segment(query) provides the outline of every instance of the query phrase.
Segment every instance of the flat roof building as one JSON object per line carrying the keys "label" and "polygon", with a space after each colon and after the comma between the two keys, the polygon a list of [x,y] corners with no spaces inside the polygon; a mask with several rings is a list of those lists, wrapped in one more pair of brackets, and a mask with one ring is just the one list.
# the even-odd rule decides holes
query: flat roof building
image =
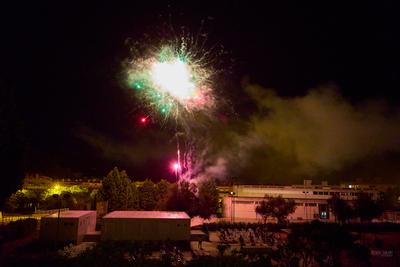
{"label": "flat roof building", "polygon": [[268,185],[234,185],[230,187],[224,187],[221,196],[223,198],[224,210],[224,217],[229,218],[233,221],[261,221],[261,216],[255,213],[255,207],[262,201],[265,195],[273,197],[281,196],[286,199],[295,201],[296,205],[295,211],[287,217],[290,220],[309,220],[318,219],[330,221],[334,221],[335,218],[329,208],[328,201],[333,196],[338,196],[343,199],[350,202],[355,201],[361,193],[366,193],[370,195],[372,199],[376,200],[380,198],[380,192],[374,187],[362,187],[350,185],[345,186],[329,185],[325,182],[319,185],[313,185],[310,180],[306,180],[303,185],[282,186]]}
{"label": "flat roof building", "polygon": [[88,232],[94,232],[96,225],[96,211],[82,210],[70,210],[68,211],[63,211],[59,213],[54,213],[41,218],[40,227],[40,237],[42,240],[55,241],[61,241],[63,242],[68,241],[76,243],[80,243]]}
{"label": "flat roof building", "polygon": [[165,211],[114,211],[103,217],[102,231],[101,236],[102,240],[131,240],[136,241],[140,240],[147,241],[176,240],[190,240],[190,217],[185,212]]}

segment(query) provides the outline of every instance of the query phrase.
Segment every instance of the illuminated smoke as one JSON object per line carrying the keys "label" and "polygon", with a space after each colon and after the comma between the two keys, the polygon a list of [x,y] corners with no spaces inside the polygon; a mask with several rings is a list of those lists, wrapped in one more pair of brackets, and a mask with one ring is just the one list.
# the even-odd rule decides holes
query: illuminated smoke
{"label": "illuminated smoke", "polygon": [[400,117],[398,111],[390,109],[386,103],[377,101],[367,101],[354,105],[341,96],[334,87],[319,88],[311,90],[304,96],[292,97],[280,97],[272,90],[267,90],[256,85],[248,85],[245,89],[259,109],[248,120],[240,121],[236,126],[232,122],[220,128],[210,135],[204,143],[204,154],[197,154],[202,159],[197,159],[198,176],[224,177],[228,179],[233,178],[246,183],[258,182],[263,183],[298,183],[307,178],[318,180],[331,178],[336,181],[350,179],[373,177],[373,173],[365,170],[373,169],[377,175],[384,174],[387,168],[380,168],[377,164],[386,155],[400,152]]}

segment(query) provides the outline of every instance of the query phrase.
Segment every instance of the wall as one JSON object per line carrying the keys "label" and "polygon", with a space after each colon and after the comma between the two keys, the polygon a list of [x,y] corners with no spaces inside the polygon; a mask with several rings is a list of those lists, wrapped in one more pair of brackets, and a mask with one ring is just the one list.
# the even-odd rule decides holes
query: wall
{"label": "wall", "polygon": [[[248,197],[233,197],[227,196],[223,198],[224,210],[224,216],[227,220],[231,221],[240,222],[262,222],[262,217],[255,212],[255,209],[259,202],[264,199],[261,197],[250,198]],[[306,220],[320,219],[328,221],[334,221],[334,215],[328,211],[327,218],[325,219],[320,218],[320,214],[322,205],[327,205],[327,201],[323,200],[297,199],[293,199],[297,204],[294,213],[288,215],[289,221],[299,221]],[[277,220],[270,218],[267,222],[274,222]]]}
{"label": "wall", "polygon": [[102,236],[102,240],[175,240],[189,240],[190,236],[190,219],[153,219],[131,218],[103,218]]}
{"label": "wall", "polygon": [[60,217],[59,219],[56,217],[42,217],[40,224],[40,237],[42,240],[53,241],[70,241],[74,243],[80,243],[87,232],[91,232],[95,231],[96,221],[96,213],[97,212],[93,211],[80,217]]}

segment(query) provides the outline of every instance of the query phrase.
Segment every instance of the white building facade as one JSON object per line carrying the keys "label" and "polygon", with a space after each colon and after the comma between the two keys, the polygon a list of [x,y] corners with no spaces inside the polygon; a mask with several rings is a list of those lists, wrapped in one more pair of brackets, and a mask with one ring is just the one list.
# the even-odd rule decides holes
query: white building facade
{"label": "white building facade", "polygon": [[256,206],[267,196],[276,197],[280,196],[285,199],[292,200],[296,203],[296,208],[294,212],[287,217],[291,221],[307,221],[317,219],[328,221],[334,221],[335,217],[330,210],[328,200],[335,195],[347,201],[354,201],[361,192],[369,194],[375,200],[380,197],[380,192],[376,189],[365,187],[361,187],[355,185],[329,186],[325,183],[321,185],[311,185],[311,181],[305,181],[304,185],[280,186],[256,185],[235,185],[229,188],[225,188],[226,193],[223,197],[224,212],[223,213],[224,217],[231,221],[245,221],[252,222],[263,220],[255,211]]}

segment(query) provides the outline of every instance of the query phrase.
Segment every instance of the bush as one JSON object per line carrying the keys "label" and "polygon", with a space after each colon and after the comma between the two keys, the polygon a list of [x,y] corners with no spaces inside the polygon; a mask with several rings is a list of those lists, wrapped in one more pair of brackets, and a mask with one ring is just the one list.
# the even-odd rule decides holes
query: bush
{"label": "bush", "polygon": [[30,219],[19,220],[11,222],[1,228],[2,236],[3,241],[9,241],[14,240],[25,237],[26,236],[34,232],[37,228],[38,223],[36,219],[34,219],[28,218]]}
{"label": "bush", "polygon": [[92,248],[88,249],[75,258],[65,260],[68,266],[160,266],[160,260],[155,260],[149,259],[149,256],[153,250],[158,249],[159,244],[156,242],[119,242],[107,241],[105,242],[101,242]]}

